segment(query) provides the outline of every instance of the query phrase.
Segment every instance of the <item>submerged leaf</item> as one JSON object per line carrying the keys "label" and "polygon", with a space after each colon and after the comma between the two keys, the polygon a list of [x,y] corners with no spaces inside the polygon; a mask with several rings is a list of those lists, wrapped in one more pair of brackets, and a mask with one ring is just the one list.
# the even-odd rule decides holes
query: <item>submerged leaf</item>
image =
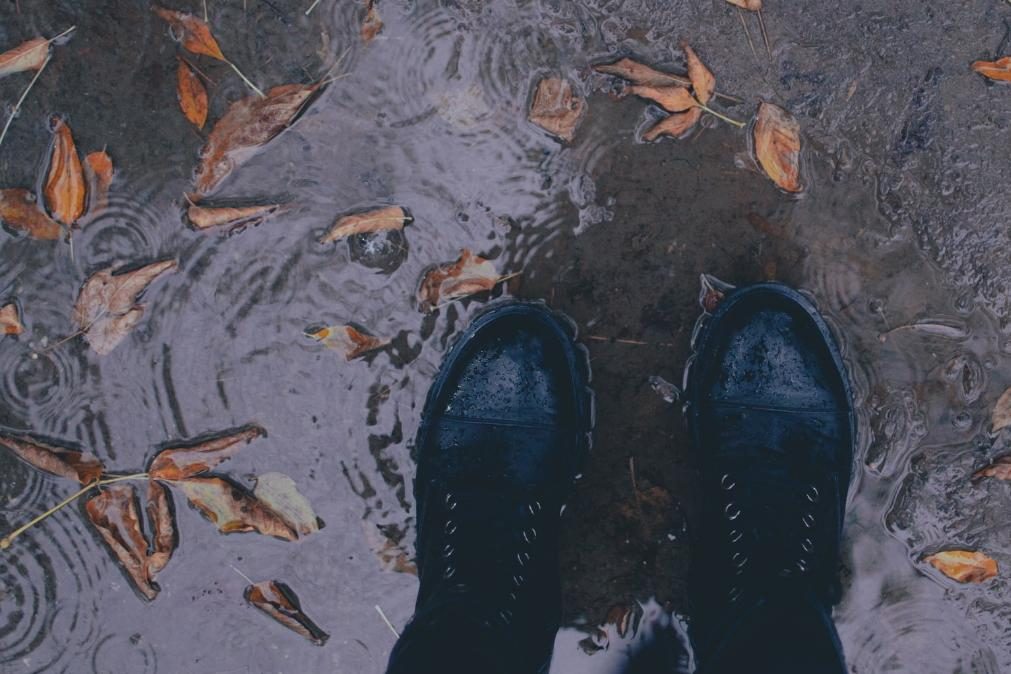
{"label": "submerged leaf", "polygon": [[500,278],[494,266],[490,261],[475,255],[469,249],[462,249],[460,257],[455,263],[434,267],[426,273],[417,292],[417,299],[420,310],[426,313],[435,309],[443,302],[481,292],[490,290],[499,282]]}
{"label": "submerged leaf", "polygon": [[383,23],[377,9],[375,0],[365,0],[366,8],[366,13],[360,31],[361,38],[364,43],[370,43],[379,33],[383,27]]}
{"label": "submerged leaf", "polygon": [[692,129],[701,117],[701,109],[696,106],[684,112],[671,114],[643,133],[643,139],[651,143],[662,136],[669,136],[677,139]]}
{"label": "submerged leaf", "polygon": [[400,206],[390,206],[340,217],[326,234],[320,239],[320,243],[326,243],[357,234],[393,230],[400,230],[412,221],[412,217]]}
{"label": "submerged leaf", "polygon": [[629,93],[656,103],[669,112],[683,112],[697,106],[695,99],[687,88],[679,86],[669,86],[659,87],[634,85],[628,88]]}
{"label": "submerged leaf", "polygon": [[198,443],[167,447],[157,454],[152,463],[148,472],[152,479],[171,480],[181,480],[207,472],[234,455],[246,444],[257,438],[266,436],[266,432],[263,428],[255,425],[248,425],[234,432],[216,436]]}
{"label": "submerged leaf", "polygon": [[177,545],[178,541],[174,517],[174,512],[171,494],[165,486],[153,480],[148,480],[148,486],[146,510],[151,527],[153,540],[153,550],[146,560],[148,577],[154,579],[157,575],[168,563]]}
{"label": "submerged leaf", "polygon": [[178,63],[177,76],[177,96],[181,109],[188,120],[198,129],[202,129],[206,121],[208,113],[208,95],[203,83],[186,62],[180,58]]}
{"label": "submerged leaf", "polygon": [[0,307],[0,334],[7,335],[18,335],[24,333],[24,327],[21,321],[17,304],[12,302]]}
{"label": "submerged leaf", "polygon": [[529,120],[553,135],[565,141],[572,141],[577,126],[585,107],[584,100],[574,94],[572,86],[567,80],[556,77],[550,77],[541,80],[537,85],[528,115]]}
{"label": "submerged leaf", "polygon": [[690,84],[690,80],[682,76],[663,72],[629,58],[622,58],[610,64],[599,64],[594,66],[594,71],[617,76],[632,82],[637,85],[656,87],[673,86],[686,86]]}
{"label": "submerged leaf", "polygon": [[140,593],[148,600],[153,600],[160,591],[148,575],[147,554],[147,542],[141,529],[139,515],[133,485],[115,484],[104,489],[97,495],[86,502],[85,509],[88,518],[97,529]]}
{"label": "submerged leaf", "polygon": [[290,477],[281,473],[271,472],[258,476],[255,480],[253,495],[280,516],[298,532],[299,536],[305,536],[318,531],[322,526],[322,522],[317,516],[308,500],[299,492],[295,483]]}
{"label": "submerged leaf", "polygon": [[275,581],[263,581],[247,586],[244,593],[245,600],[281,624],[319,646],[324,645],[330,636],[320,628],[303,612],[298,597],[284,582]]}
{"label": "submerged leaf", "polygon": [[86,188],[82,165],[69,127],[62,119],[54,118],[54,140],[51,151],[48,173],[44,188],[44,194],[48,208],[54,219],[67,226],[74,224],[85,212]]}
{"label": "submerged leaf", "polygon": [[418,572],[417,567],[411,556],[402,544],[403,540],[396,542],[384,532],[380,526],[366,520],[362,520],[362,526],[366,541],[369,547],[379,560],[382,570],[388,572],[406,573],[417,576]]}
{"label": "submerged leaf", "polygon": [[208,25],[204,21],[193,15],[163,8],[155,5],[151,8],[159,17],[169,23],[174,32],[174,37],[180,41],[185,49],[196,54],[202,54],[222,61],[226,60],[216,40],[213,36]]}
{"label": "submerged leaf", "polygon": [[800,126],[794,117],[778,106],[763,102],[759,106],[753,131],[754,148],[758,162],[769,178],[783,190],[796,193],[803,189],[799,179],[800,139]]}
{"label": "submerged leaf", "polygon": [[10,74],[26,71],[36,71],[42,68],[49,54],[49,40],[40,37],[25,42],[12,49],[0,54],[0,78]]}
{"label": "submerged leaf", "polygon": [[758,12],[762,9],[762,0],[726,0],[731,4],[746,10]]}
{"label": "submerged leaf", "polygon": [[187,208],[187,219],[195,228],[203,230],[218,227],[226,226],[234,229],[261,223],[268,217],[278,212],[281,208],[281,204],[273,204],[238,207],[209,207],[192,204]]}
{"label": "submerged leaf", "polygon": [[10,228],[26,232],[28,236],[41,240],[55,240],[59,239],[63,231],[60,225],[49,217],[39,206],[34,196],[29,190],[18,188],[0,190],[0,220]]}
{"label": "submerged leaf", "polygon": [[1007,388],[1001,395],[995,405],[991,415],[992,425],[991,432],[995,433],[1011,425],[1011,388]]}
{"label": "submerged leaf", "polygon": [[102,210],[108,205],[108,194],[114,174],[113,162],[106,151],[97,151],[88,154],[85,158],[84,165],[88,177],[89,207],[89,215],[93,215]]}
{"label": "submerged leaf", "polygon": [[138,303],[138,297],[156,278],[179,268],[176,260],[163,260],[127,272],[115,272],[110,268],[95,273],[87,279],[81,289],[74,307],[73,319],[94,350],[101,355],[111,352],[143,317],[144,306]]}
{"label": "submerged leaf", "polygon": [[21,435],[17,436],[0,434],[0,444],[6,447],[27,463],[47,473],[75,481],[83,485],[90,484],[98,480],[104,471],[104,467],[100,460],[91,453],[65,447],[56,447],[28,436]]}
{"label": "submerged leaf", "polygon": [[985,467],[975,472],[971,478],[974,480],[991,477],[1002,480],[1011,481],[1011,453],[997,458]]}
{"label": "submerged leaf", "polygon": [[962,583],[980,583],[998,575],[997,562],[981,552],[964,550],[947,550],[923,558],[947,577]]}
{"label": "submerged leaf", "polygon": [[1005,56],[995,61],[974,61],[971,66],[973,71],[992,80],[1011,81],[1011,56]]}
{"label": "submerged leaf", "polygon": [[327,347],[343,353],[348,361],[385,346],[389,343],[389,339],[382,339],[362,332],[350,325],[337,325],[324,327],[306,331],[305,335],[322,343]]}
{"label": "submerged leaf", "polygon": [[691,47],[685,42],[682,47],[686,57],[689,77],[696,97],[703,104],[708,103],[714,93],[716,81],[715,77],[712,73],[699,58]]}
{"label": "submerged leaf", "polygon": [[234,102],[220,120],[215,124],[201,153],[201,162],[196,174],[196,191],[201,194],[209,193],[236,168],[253,156],[255,150],[268,142],[292,124],[309,103],[313,95],[322,87],[318,83],[309,85],[293,84],[277,86],[267,91],[264,97],[253,95]]}
{"label": "submerged leaf", "polygon": [[192,477],[172,483],[181,487],[186,496],[193,505],[224,534],[240,532],[256,532],[289,541],[293,541],[300,537],[297,530],[243,487],[219,477]]}

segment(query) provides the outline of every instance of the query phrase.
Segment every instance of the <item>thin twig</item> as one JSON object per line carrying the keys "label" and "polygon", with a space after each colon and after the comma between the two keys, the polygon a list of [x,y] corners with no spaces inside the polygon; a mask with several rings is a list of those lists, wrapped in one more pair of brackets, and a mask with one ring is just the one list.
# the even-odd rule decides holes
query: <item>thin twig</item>
{"label": "thin twig", "polygon": [[262,98],[266,98],[265,94],[243,74],[233,62],[226,60],[226,62],[240,77],[240,78]]}
{"label": "thin twig", "polygon": [[375,609],[388,627],[399,640],[400,634],[388,619],[379,605],[375,605]]}
{"label": "thin twig", "polygon": [[744,15],[744,11],[738,6],[738,15],[740,19],[745,32],[746,37],[749,45],[754,56],[756,61],[758,60],[757,52],[754,45],[748,28],[746,22]]}
{"label": "thin twig", "polygon": [[207,22],[209,21],[207,4],[206,0],[202,0],[203,7],[204,21]]}
{"label": "thin twig", "polygon": [[50,53],[24,91],[14,107],[0,134],[0,144],[1,146],[11,125],[26,97],[52,58]]}
{"label": "thin twig", "polygon": [[659,346],[669,348],[674,348],[676,345],[672,343],[654,343],[638,340],[618,338],[614,338],[596,335],[588,335],[586,339],[600,342],[615,343],[627,345],[644,346]]}
{"label": "thin twig", "polygon": [[251,585],[255,585],[255,582],[240,570],[233,565],[229,564],[230,567],[241,577],[245,580]]}
{"label": "thin twig", "polygon": [[47,40],[47,44],[50,44],[73,31],[76,30],[76,25],[69,28],[61,33]]}
{"label": "thin twig", "polygon": [[762,35],[767,51],[770,61],[772,61],[772,57],[771,48],[769,40],[764,21],[763,15],[760,8],[757,12],[758,17],[761,31]]}
{"label": "thin twig", "polygon": [[320,0],[314,0],[310,7],[306,10],[304,14],[307,16],[313,11],[320,2]]}
{"label": "thin twig", "polygon": [[708,107],[693,97],[693,99],[696,105],[703,110],[723,120],[740,128],[744,128],[745,123],[730,118]]}

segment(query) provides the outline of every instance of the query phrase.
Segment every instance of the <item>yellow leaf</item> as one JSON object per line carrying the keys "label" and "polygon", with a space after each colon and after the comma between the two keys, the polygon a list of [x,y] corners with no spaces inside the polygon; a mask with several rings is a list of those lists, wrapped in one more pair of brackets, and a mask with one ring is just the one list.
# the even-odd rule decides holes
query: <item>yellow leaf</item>
{"label": "yellow leaf", "polygon": [[962,550],[947,550],[923,558],[946,576],[958,582],[965,583],[979,583],[998,575],[997,562],[981,552]]}
{"label": "yellow leaf", "polygon": [[993,80],[1011,81],[1011,56],[1005,56],[995,61],[975,61],[971,66],[973,71]]}
{"label": "yellow leaf", "polygon": [[309,337],[323,343],[326,347],[343,353],[348,361],[385,346],[389,343],[389,339],[382,339],[362,332],[350,325],[336,325],[311,330],[304,333]]}
{"label": "yellow leaf", "polygon": [[32,70],[36,71],[42,68],[49,54],[49,40],[40,37],[25,42],[12,49],[0,54],[0,78],[14,73]]}
{"label": "yellow leaf", "polygon": [[412,221],[411,217],[403,208],[396,206],[390,206],[340,217],[326,234],[320,239],[320,243],[328,243],[346,237],[362,233],[371,233],[390,230],[399,230]]}
{"label": "yellow leaf", "polygon": [[628,88],[629,93],[653,101],[669,112],[682,112],[696,107],[697,103],[687,88],[679,86],[670,86],[658,87],[634,85]]}
{"label": "yellow leaf", "polygon": [[198,129],[202,129],[206,121],[208,113],[208,97],[206,89],[199,78],[185,61],[179,59],[177,74],[177,95],[181,109],[188,120]]}
{"label": "yellow leaf", "polygon": [[796,193],[803,189],[799,179],[800,139],[800,126],[793,116],[778,106],[762,102],[759,107],[753,132],[754,148],[758,162],[769,178],[783,190]]}

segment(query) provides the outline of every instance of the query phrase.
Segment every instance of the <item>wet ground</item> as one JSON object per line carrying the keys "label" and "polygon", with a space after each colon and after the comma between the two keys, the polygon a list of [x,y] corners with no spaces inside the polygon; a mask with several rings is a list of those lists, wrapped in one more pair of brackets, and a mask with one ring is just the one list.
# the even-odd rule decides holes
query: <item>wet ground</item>
{"label": "wet ground", "polygon": [[[573,317],[591,354],[598,410],[594,452],[566,517],[563,556],[567,622],[576,627],[601,623],[611,606],[655,600],[690,617],[685,584],[699,507],[697,466],[677,407],[650,388],[651,375],[679,383],[698,307],[699,274],[709,273],[735,284],[773,278],[808,289],[840,333],[860,400],[861,443],[847,520],[845,598],[835,614],[852,672],[994,673],[1011,669],[1010,489],[1002,482],[969,484],[971,470],[1007,449],[1007,436],[988,433],[990,408],[1011,381],[1009,209],[1011,90],[970,73],[969,62],[998,55],[1011,5],[991,0],[932,6],[910,0],[885,3],[765,3],[771,59],[750,16],[753,55],[736,11],[723,1],[379,0],[384,30],[370,45],[360,40],[361,4],[324,0],[306,17],[309,2],[207,0],[210,23],[225,53],[261,86],[310,81],[341,73],[299,121],[222,185],[221,198],[282,198],[294,204],[283,216],[232,236],[191,231],[180,216],[203,140],[179,113],[175,93],[176,44],[145,2],[5,2],[0,10],[0,49],[79,26],[38,81],[0,151],[2,187],[37,186],[49,144],[48,116],[65,115],[83,152],[106,147],[118,167],[109,208],[75,234],[73,247],[0,234],[0,293],[23,306],[27,333],[0,341],[0,426],[81,443],[118,470],[141,470],[161,443],[256,421],[270,432],[227,464],[235,477],[279,470],[292,476],[327,526],[297,545],[254,535],[221,536],[189,507],[178,507],[181,547],[159,578],[163,593],[150,605],[140,600],[79,512],[69,509],[28,533],[0,557],[0,667],[5,671],[177,672],[302,671],[381,672],[394,639],[374,605],[399,628],[410,617],[417,581],[409,574],[385,572],[373,548],[384,535],[409,548],[413,542],[410,445],[424,395],[450,339],[489,298],[454,303],[426,318],[414,305],[413,294],[426,266],[455,259],[464,246],[491,258],[501,273],[523,272],[495,293],[542,300]],[[804,195],[788,198],[748,166],[747,134],[712,119],[690,139],[645,144],[636,139],[655,111],[641,101],[615,99],[615,82],[589,70],[594,62],[625,53],[680,70],[679,40],[688,39],[717,75],[718,89],[747,101],[720,109],[747,121],[760,97],[792,110],[804,128]],[[144,321],[114,352],[98,357],[80,338],[33,358],[32,351],[73,331],[70,310],[82,281],[99,267],[177,257],[182,269],[150,289]],[[345,242],[323,246],[316,239],[338,214],[383,203],[410,208],[406,255],[381,270],[367,267]],[[254,579],[279,578],[297,590],[308,613],[334,636],[318,649],[244,604],[244,580],[233,568]],[[0,458],[0,529],[7,531],[68,495],[71,488],[2,454]],[[535,81],[547,74],[566,76],[588,101],[573,143],[562,144],[525,120]],[[387,351],[349,363],[302,336],[307,325],[350,321],[395,340]],[[982,585],[955,585],[919,561],[944,546],[982,549],[999,561],[1003,575]],[[211,80],[211,119],[248,91],[227,66],[197,58]],[[636,487],[672,496],[669,513],[645,520],[629,514]],[[590,671],[596,661],[562,637],[554,672]],[[29,78],[0,79],[5,114]],[[200,1],[173,7],[202,14]]]}

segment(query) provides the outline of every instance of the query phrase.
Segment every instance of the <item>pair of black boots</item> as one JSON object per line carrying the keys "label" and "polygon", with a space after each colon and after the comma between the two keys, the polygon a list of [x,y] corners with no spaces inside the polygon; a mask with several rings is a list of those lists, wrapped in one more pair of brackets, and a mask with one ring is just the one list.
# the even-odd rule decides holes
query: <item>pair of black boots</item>
{"label": "pair of black boots", "polygon": [[[824,321],[805,297],[780,284],[759,284],[732,292],[723,299],[698,336],[687,381],[688,423],[702,460],[703,504],[691,632],[701,672],[846,672],[830,612],[839,595],[839,549],[854,443],[852,398],[842,359]],[[471,673],[533,674],[547,671],[561,612],[557,548],[561,510],[588,452],[593,413],[587,360],[568,326],[539,304],[504,304],[474,320],[448,354],[428,396],[417,439],[417,558],[420,586],[415,615],[391,656],[388,674]]]}

